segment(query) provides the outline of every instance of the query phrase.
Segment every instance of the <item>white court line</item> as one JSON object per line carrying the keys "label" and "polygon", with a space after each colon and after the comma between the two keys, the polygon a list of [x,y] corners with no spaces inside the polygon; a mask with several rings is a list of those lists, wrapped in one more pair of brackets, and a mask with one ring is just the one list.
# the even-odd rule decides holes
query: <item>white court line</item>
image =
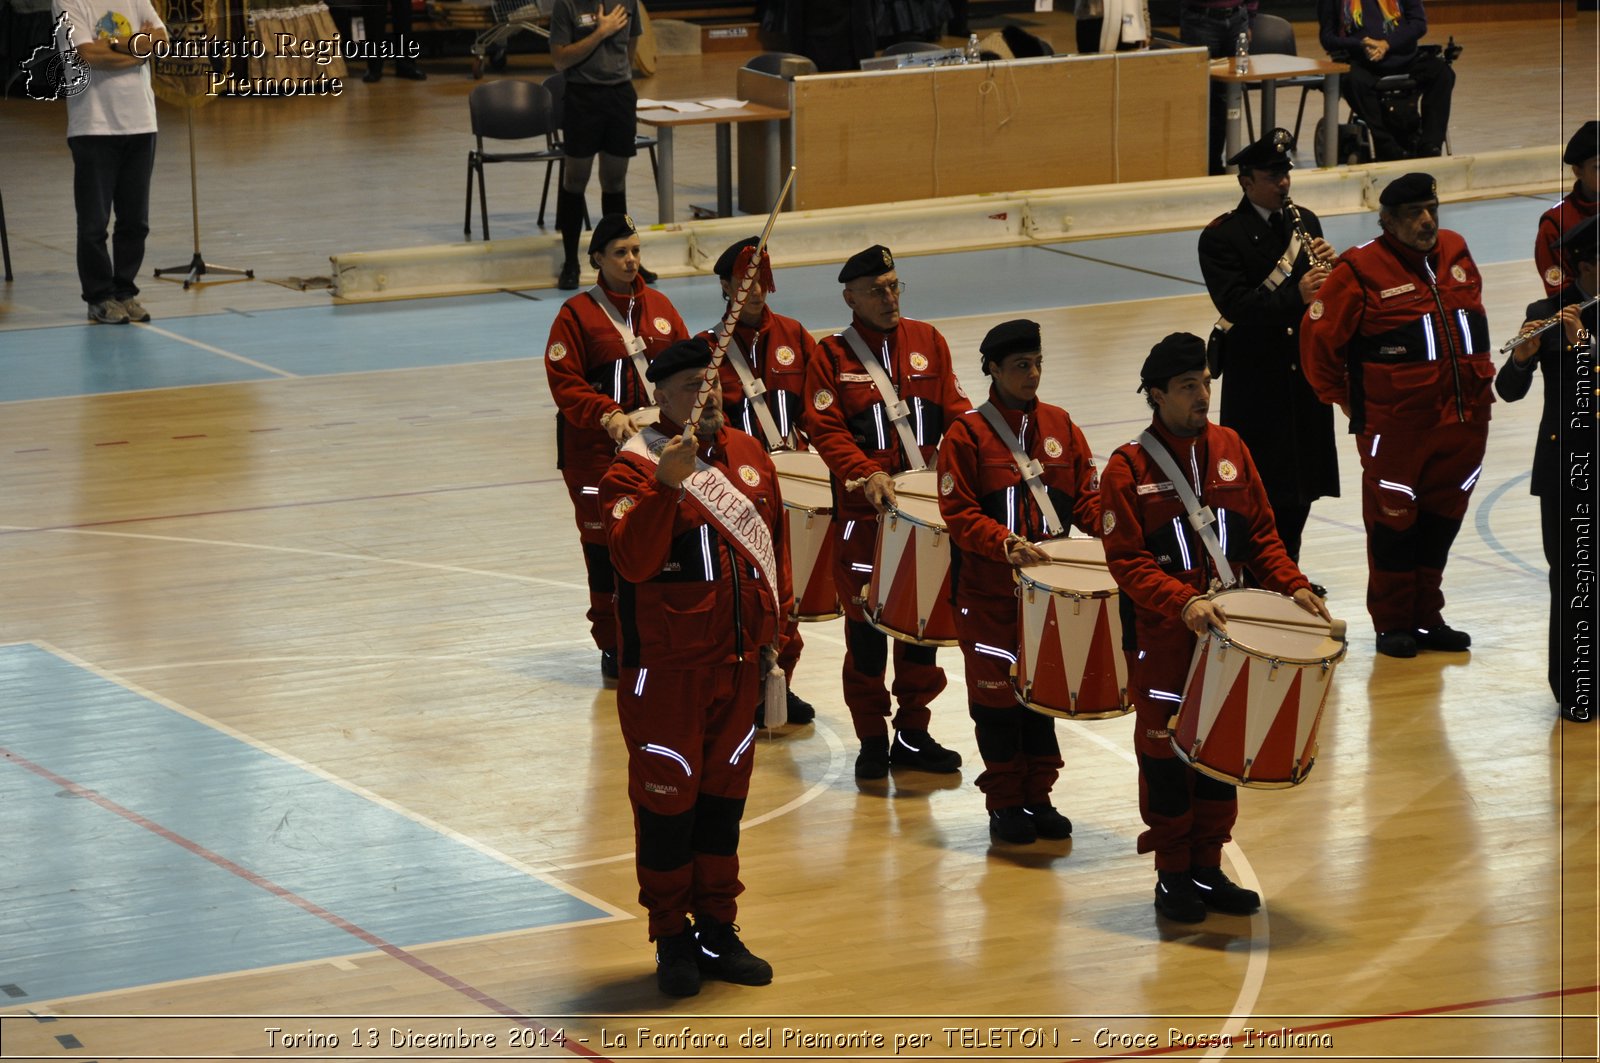
{"label": "white court line", "polygon": [[610,920],[632,920],[635,916],[520,860],[324,769],[157,693],[42,640],[31,640],[17,645],[33,645],[92,674],[264,753],[297,767],[370,802],[397,814],[566,894],[580,899],[608,915]]}
{"label": "white court line", "polygon": [[11,532],[48,532],[54,534],[86,535],[199,545],[282,553],[424,569],[563,588],[587,593],[588,586],[539,577],[484,570],[466,567],[375,556],[234,541],[77,528],[39,528],[28,526],[0,525],[0,530]]}
{"label": "white court line", "polygon": [[241,355],[181,335],[148,323],[133,323],[138,327],[187,345],[261,370],[285,378],[298,379],[299,375],[262,363]]}

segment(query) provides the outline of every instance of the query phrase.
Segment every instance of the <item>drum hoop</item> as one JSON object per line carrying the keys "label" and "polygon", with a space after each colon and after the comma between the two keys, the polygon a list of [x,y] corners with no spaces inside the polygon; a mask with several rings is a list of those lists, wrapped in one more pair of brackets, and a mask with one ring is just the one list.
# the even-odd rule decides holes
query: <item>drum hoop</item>
{"label": "drum hoop", "polygon": [[[923,519],[908,511],[891,504],[886,509],[880,516],[904,520],[918,527],[947,534],[948,526],[942,523],[933,523]],[[910,493],[910,497],[936,502],[936,499]]]}
{"label": "drum hoop", "polygon": [[1269,790],[1278,790],[1289,789],[1304,783],[1309,776],[1311,768],[1315,763],[1314,753],[1311,764],[1296,780],[1275,780],[1241,779],[1215,769],[1199,761],[1191,759],[1188,751],[1182,748],[1174,735],[1170,737],[1171,744],[1178,757],[1194,770],[1219,781],[1250,789]]}
{"label": "drum hoop", "polygon": [[[1037,588],[1047,593],[1060,595],[1078,600],[1105,600],[1117,596],[1121,591],[1115,587],[1103,590],[1087,591],[1057,587],[1046,584],[1029,573],[1029,568],[1042,568],[1046,566],[1015,567],[1017,582],[1026,587]],[[1049,564],[1102,573],[1107,570],[1102,566],[1064,561],[1053,561]]]}
{"label": "drum hoop", "polygon": [[1299,657],[1268,653],[1237,642],[1213,626],[1210,629],[1211,637],[1222,643],[1224,647],[1234,649],[1253,658],[1267,662],[1305,667],[1318,666],[1332,667],[1343,660],[1348,650],[1348,645],[1340,642],[1338,651],[1331,656]]}

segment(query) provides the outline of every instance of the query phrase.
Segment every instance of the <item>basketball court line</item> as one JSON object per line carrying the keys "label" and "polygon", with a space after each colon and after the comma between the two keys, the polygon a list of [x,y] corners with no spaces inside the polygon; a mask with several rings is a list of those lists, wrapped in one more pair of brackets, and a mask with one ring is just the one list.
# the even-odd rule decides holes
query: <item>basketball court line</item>
{"label": "basketball court line", "polygon": [[135,327],[152,332],[172,340],[224,358],[230,359],[253,368],[284,378],[298,378],[298,374],[277,368],[247,357],[182,335],[146,322],[134,322]]}

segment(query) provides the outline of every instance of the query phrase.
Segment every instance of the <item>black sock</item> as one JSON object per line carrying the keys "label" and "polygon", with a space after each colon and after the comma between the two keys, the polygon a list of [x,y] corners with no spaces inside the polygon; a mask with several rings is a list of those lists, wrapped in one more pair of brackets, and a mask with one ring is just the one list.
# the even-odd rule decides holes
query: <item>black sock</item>
{"label": "black sock", "polygon": [[577,263],[578,245],[582,230],[583,218],[586,208],[584,194],[560,189],[557,196],[556,224],[561,233],[565,258],[564,265],[571,266]]}

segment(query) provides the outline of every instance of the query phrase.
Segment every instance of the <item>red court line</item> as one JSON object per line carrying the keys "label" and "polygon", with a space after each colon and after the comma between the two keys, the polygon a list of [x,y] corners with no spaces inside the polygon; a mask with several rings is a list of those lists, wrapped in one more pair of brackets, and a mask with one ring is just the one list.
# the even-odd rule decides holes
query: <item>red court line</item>
{"label": "red court line", "polygon": [[[0,755],[53,784],[110,812],[210,862],[224,870],[324,921],[462,995],[482,1007],[495,1012],[533,1031],[553,1035],[553,1031],[508,1005],[402,948],[387,941],[276,883],[88,788],[64,778],[0,745]],[[568,1036],[561,1045],[576,1054],[605,1059]]]}
{"label": "red court line", "polygon": [[[1306,1034],[1400,1020],[1408,1018],[1462,1012],[1503,1005],[1570,996],[1592,995],[1600,992],[1600,984],[1440,1005],[1373,1015],[1357,1016],[1304,1026],[1284,1027],[1272,1031],[1258,1030],[1256,1035],[1293,1033]],[[1194,1046],[1174,1045],[1111,1055],[1103,1055],[1062,1061],[1062,1063],[1093,1063],[1097,1060],[1162,1056],[1174,1053],[1195,1051]]]}
{"label": "red court line", "polygon": [[74,530],[172,520],[320,506],[345,504],[483,490],[491,490],[521,486],[533,486],[562,482],[560,476],[531,480],[431,488],[421,490],[249,506],[171,514],[164,514],[79,523],[0,530],[0,536],[64,530]]}

